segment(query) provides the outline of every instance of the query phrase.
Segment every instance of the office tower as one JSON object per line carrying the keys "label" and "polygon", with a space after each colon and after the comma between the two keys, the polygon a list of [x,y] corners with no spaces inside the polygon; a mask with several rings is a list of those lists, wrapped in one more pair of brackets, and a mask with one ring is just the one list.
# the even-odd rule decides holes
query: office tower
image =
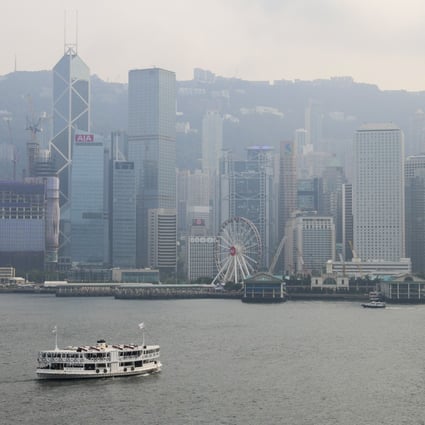
{"label": "office tower", "polygon": [[319,216],[314,213],[302,213],[298,212],[293,214],[287,223],[286,233],[288,236],[286,243],[285,256],[285,269],[290,273],[308,273],[316,276],[320,276],[328,260],[334,260],[335,256],[335,228],[332,217],[327,217]]}
{"label": "office tower", "polygon": [[305,111],[305,128],[307,132],[307,141],[306,145],[312,145],[312,149],[320,152],[320,144],[322,140],[323,116],[322,105],[316,101],[311,98]]}
{"label": "office tower", "polygon": [[319,214],[333,217],[334,224],[335,224],[337,248],[341,248],[340,250],[342,254],[342,241],[343,237],[342,224],[342,187],[345,182],[346,184],[346,179],[343,168],[335,158],[333,164],[327,166],[322,173],[322,193]]}
{"label": "office tower", "polygon": [[297,209],[297,182],[296,153],[296,147],[294,142],[281,142],[280,149],[280,162],[279,185],[279,238],[283,237],[286,222],[294,211]]}
{"label": "office tower", "polygon": [[0,143],[0,180],[5,180],[12,181],[16,179],[16,149],[14,145],[10,144]]}
{"label": "office tower", "polygon": [[208,230],[211,231],[210,183],[209,173],[205,173],[198,169],[194,171],[186,170],[179,170],[177,174],[178,217],[178,228],[180,232],[188,234],[194,219],[202,219]]}
{"label": "office tower", "polygon": [[41,271],[45,265],[47,269],[57,260],[58,236],[58,181],[56,177],[44,179],[30,179],[26,182],[0,182],[0,266],[11,266],[27,271],[37,269]]}
{"label": "office tower", "polygon": [[305,212],[310,211],[314,211],[318,212],[320,208],[321,201],[322,187],[322,182],[321,178],[309,178],[307,179],[298,179],[297,184],[297,210]]}
{"label": "office tower", "polygon": [[425,222],[424,218],[425,214],[425,154],[418,154],[407,158],[405,164],[405,198],[406,205],[405,209],[406,219],[406,253],[407,257],[411,258],[412,264],[412,271],[415,273],[425,273]]}
{"label": "office tower", "polygon": [[134,163],[126,161],[112,161],[112,188],[111,211],[110,221],[111,227],[111,262],[113,267],[132,268],[136,268],[136,199],[135,178]]}
{"label": "office tower", "polygon": [[214,174],[217,172],[219,165],[219,159],[223,146],[223,119],[221,115],[218,111],[208,110],[204,115],[202,121],[202,171]]}
{"label": "office tower", "polygon": [[65,53],[53,69],[53,137],[50,143],[50,149],[60,183],[60,207],[61,211],[60,236],[60,261],[68,262],[70,255],[70,226],[71,204],[71,186],[72,152],[75,134],[76,130],[90,132],[90,72],[88,67],[77,54],[77,47],[73,45],[65,45]]}
{"label": "office tower", "polygon": [[[148,246],[148,215],[150,210],[159,209],[166,209],[170,214],[172,210],[176,216],[176,151],[175,147],[176,99],[175,73],[157,68],[134,70],[129,71],[129,83],[128,94],[129,98],[128,143],[128,160],[134,162],[136,179],[137,213],[137,252],[136,261],[138,266],[148,266],[150,257],[156,257],[160,253],[153,253],[153,247]],[[176,236],[176,230],[170,229],[172,234]],[[176,241],[174,239],[173,245],[175,250]]]}
{"label": "office tower", "polygon": [[200,278],[209,278],[212,280],[217,272],[214,259],[214,249],[216,238],[210,234],[204,220],[200,219],[194,219],[190,231],[190,235],[187,244],[187,276],[190,283]]}
{"label": "office tower", "polygon": [[157,268],[169,274],[174,273],[177,263],[177,251],[176,218],[175,208],[170,210],[159,208],[148,210],[148,244],[149,248],[148,259],[148,266],[151,268]]}
{"label": "office tower", "polygon": [[254,223],[260,235],[263,248],[263,256],[260,267],[268,267],[269,261],[273,248],[278,242],[276,237],[277,233],[276,219],[273,206],[276,201],[273,183],[274,173],[273,148],[266,146],[254,146],[247,149],[247,160],[234,160],[231,155],[224,155],[220,180],[221,222],[233,217],[240,216],[246,218]]}
{"label": "office tower", "polygon": [[[295,142],[281,142],[280,149],[280,157],[279,186],[278,230],[278,239],[277,244],[285,235],[285,230],[286,222],[297,208],[297,155]],[[282,257],[279,265],[281,269],[283,265],[283,258]]]}
{"label": "office tower", "polygon": [[71,258],[72,262],[99,264],[107,262],[108,255],[107,222],[107,216],[104,196],[105,192],[105,162],[103,137],[94,134],[78,132],[74,137],[74,143],[72,155],[72,164],[71,183],[72,187],[71,198],[72,207],[71,212]]}
{"label": "office tower", "polygon": [[202,171],[208,175],[210,180],[210,186],[208,191],[210,196],[209,202],[211,206],[211,219],[209,223],[213,232],[217,234],[220,224],[217,212],[219,203],[218,194],[218,181],[219,159],[220,159],[223,147],[223,119],[220,113],[214,110],[209,110],[203,115],[202,126]]}
{"label": "office tower", "polygon": [[343,184],[342,189],[342,249],[343,247],[342,254],[344,261],[348,261],[353,258],[353,254],[350,246],[353,240],[353,222],[352,199],[352,184]]}
{"label": "office tower", "polygon": [[418,109],[410,118],[410,122],[408,143],[406,143],[406,155],[416,155],[425,152],[425,113],[422,109]]}
{"label": "office tower", "polygon": [[404,146],[403,135],[400,128],[390,123],[384,124],[366,124],[355,132],[354,141],[353,222],[354,249],[362,260],[377,260],[398,261],[405,256],[404,179]]}

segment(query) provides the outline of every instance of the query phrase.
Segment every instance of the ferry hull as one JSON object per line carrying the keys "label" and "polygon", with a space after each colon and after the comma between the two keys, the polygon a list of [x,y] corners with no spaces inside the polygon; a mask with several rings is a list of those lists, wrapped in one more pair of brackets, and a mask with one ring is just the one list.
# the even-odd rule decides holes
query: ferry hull
{"label": "ferry hull", "polygon": [[162,364],[159,361],[158,363],[140,368],[136,368],[133,370],[124,371],[122,370],[113,372],[106,369],[100,369],[87,371],[64,370],[44,369],[37,369],[36,372],[39,379],[48,380],[57,380],[80,379],[89,379],[115,377],[135,376],[138,375],[160,373]]}

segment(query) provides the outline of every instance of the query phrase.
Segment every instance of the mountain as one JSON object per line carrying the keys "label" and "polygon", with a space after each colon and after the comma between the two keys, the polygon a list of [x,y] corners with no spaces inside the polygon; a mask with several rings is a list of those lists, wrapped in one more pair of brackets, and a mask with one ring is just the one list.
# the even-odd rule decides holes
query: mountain
{"label": "mountain", "polygon": [[[389,91],[380,90],[376,85],[357,83],[348,77],[309,81],[248,81],[214,76],[206,81],[199,79],[177,82],[177,120],[180,130],[177,134],[178,167],[194,168],[200,163],[196,160],[200,157],[202,115],[209,109],[217,109],[224,115],[224,147],[233,150],[237,156],[244,156],[245,148],[252,145],[270,145],[278,149],[280,141],[292,139],[295,129],[305,127],[305,108],[313,101],[317,105],[322,122],[322,136],[315,148],[343,156],[349,146],[354,131],[364,122],[393,122],[401,127],[406,136],[406,153],[411,154],[424,149],[425,120],[419,110],[425,110],[425,92]],[[13,143],[18,149],[18,171],[26,167],[25,144],[31,138],[27,126],[27,120],[35,122],[42,116],[41,126],[44,131],[38,136],[42,145],[47,146],[51,136],[52,94],[52,71],[25,72],[20,71],[0,76],[0,143]],[[127,84],[106,82],[94,75],[91,81],[91,93],[92,99],[91,116],[93,132],[108,136],[112,130],[127,129]]]}

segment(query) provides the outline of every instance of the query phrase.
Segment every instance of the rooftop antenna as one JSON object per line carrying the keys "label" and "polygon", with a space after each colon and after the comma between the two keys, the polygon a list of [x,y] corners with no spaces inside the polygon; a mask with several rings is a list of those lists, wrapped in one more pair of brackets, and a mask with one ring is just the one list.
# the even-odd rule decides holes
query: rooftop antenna
{"label": "rooftop antenna", "polygon": [[78,47],[78,11],[75,11],[75,41],[73,42],[68,42],[67,25],[68,18],[66,10],[64,13],[64,53],[67,54],[77,55]]}

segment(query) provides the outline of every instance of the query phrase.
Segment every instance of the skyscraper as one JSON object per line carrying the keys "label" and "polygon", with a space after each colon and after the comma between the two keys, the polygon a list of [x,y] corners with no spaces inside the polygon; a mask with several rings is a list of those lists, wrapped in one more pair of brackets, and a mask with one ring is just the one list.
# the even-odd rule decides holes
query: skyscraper
{"label": "skyscraper", "polygon": [[71,184],[72,184],[71,201],[72,206],[71,213],[71,261],[76,262],[102,264],[107,262],[108,255],[107,232],[107,219],[105,200],[105,163],[103,138],[97,135],[78,132],[74,137],[75,142],[73,146]]}
{"label": "skyscraper", "polygon": [[354,138],[354,170],[353,193],[353,244],[358,256],[363,260],[377,260],[398,261],[405,256],[405,242],[404,191],[404,144],[403,135],[400,128],[390,123],[383,124],[366,124],[356,131]]}
{"label": "skyscraper", "polygon": [[112,161],[112,187],[111,212],[110,222],[111,224],[111,262],[113,267],[132,268],[136,268],[136,197],[135,184],[134,163],[126,161]]}
{"label": "skyscraper", "polygon": [[137,266],[147,266],[149,257],[152,256],[152,249],[148,245],[148,220],[149,210],[160,209],[167,209],[169,215],[171,210],[176,211],[176,151],[175,146],[176,98],[175,73],[157,68],[134,70],[129,71],[129,82],[128,95],[129,99],[128,142],[128,160],[134,162],[136,180],[137,208]]}
{"label": "skyscraper", "polygon": [[247,149],[247,160],[234,160],[229,154],[223,158],[222,171],[220,178],[221,222],[233,217],[240,216],[248,219],[254,223],[260,235],[263,247],[263,257],[261,261],[261,267],[268,267],[271,253],[276,243],[276,221],[274,204],[275,200],[273,183],[274,171],[273,148],[269,146],[254,146]]}
{"label": "skyscraper", "polygon": [[223,119],[218,111],[208,110],[203,117],[202,124],[202,170],[205,172],[209,172],[216,173],[219,166],[219,159],[223,145]]}
{"label": "skyscraper", "polygon": [[425,154],[410,156],[406,159],[405,168],[405,188],[406,206],[405,210],[406,218],[406,255],[411,259],[413,272],[418,273],[425,273],[425,223],[424,219],[425,211]]}
{"label": "skyscraper", "polygon": [[76,45],[65,45],[65,53],[53,69],[53,137],[50,143],[50,149],[59,180],[61,220],[60,225],[60,250],[59,255],[63,259],[70,256],[70,228],[71,194],[72,150],[76,130],[90,132],[90,72],[88,67],[78,55]]}

